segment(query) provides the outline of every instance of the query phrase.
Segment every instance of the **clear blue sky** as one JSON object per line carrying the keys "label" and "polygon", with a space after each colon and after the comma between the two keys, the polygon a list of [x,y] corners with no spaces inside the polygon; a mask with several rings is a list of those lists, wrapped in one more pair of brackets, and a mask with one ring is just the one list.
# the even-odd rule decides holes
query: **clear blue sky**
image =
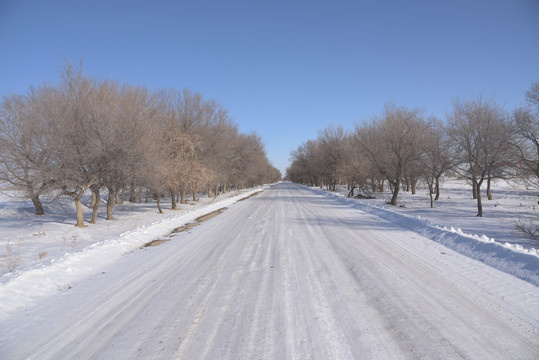
{"label": "clear blue sky", "polygon": [[391,101],[400,106],[422,107],[426,114],[444,118],[454,97],[468,98],[481,93],[510,110],[523,102],[525,92],[533,81],[539,81],[539,0],[316,1],[276,0],[252,1],[114,1],[0,0],[0,95],[26,92],[28,86],[57,81],[64,59],[77,64],[83,58],[85,72],[97,78],[108,76],[122,82],[156,88],[189,88],[222,103],[243,132],[256,131],[264,140],[269,159],[283,172],[288,165],[289,153],[306,140],[316,138],[318,131],[332,124],[352,129],[355,122],[366,120],[381,112],[385,103]]}

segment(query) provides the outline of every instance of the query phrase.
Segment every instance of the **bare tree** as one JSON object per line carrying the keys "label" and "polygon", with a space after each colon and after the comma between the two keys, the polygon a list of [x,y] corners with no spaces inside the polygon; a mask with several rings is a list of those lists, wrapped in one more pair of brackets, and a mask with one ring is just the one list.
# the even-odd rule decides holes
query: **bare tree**
{"label": "bare tree", "polygon": [[44,210],[40,199],[41,195],[51,190],[53,182],[45,170],[50,166],[52,160],[48,148],[47,138],[42,135],[45,129],[42,114],[47,108],[47,103],[51,88],[44,86],[37,89],[31,88],[25,96],[15,95],[5,97],[0,105],[0,180],[10,185],[11,189],[21,192],[23,196],[32,200],[36,215],[44,215]]}
{"label": "bare tree", "polygon": [[290,180],[294,182],[311,185],[312,186],[320,186],[320,172],[318,171],[319,165],[318,149],[318,142],[313,140],[309,140],[291,152],[291,156],[290,158],[291,164],[287,171],[286,177]]}
{"label": "bare tree", "polygon": [[111,80],[96,81],[82,72],[82,68],[66,64],[60,75],[60,82],[58,86],[30,90],[27,96],[7,96],[0,105],[0,179],[9,183],[34,201],[37,214],[44,213],[38,196],[51,189],[73,198],[77,216],[77,226],[84,226],[82,199],[89,189],[92,194],[92,223],[96,223],[102,188],[108,190],[107,219],[112,219],[112,207],[116,198],[129,186],[131,202],[135,197],[135,189],[144,187],[155,195],[160,212],[160,197],[165,194],[171,195],[172,208],[176,208],[176,197],[181,193],[183,203],[187,191],[192,192],[195,201],[199,190],[207,189],[210,196],[212,185],[218,193],[220,184],[226,192],[226,186],[248,186],[261,183],[269,179],[280,179],[280,173],[268,161],[261,138],[255,134],[240,134],[237,125],[231,122],[225,109],[213,100],[205,100],[202,95],[185,90],[181,91],[161,91],[150,95],[145,88],[121,85]]}
{"label": "bare tree", "polygon": [[372,193],[377,189],[373,189],[372,185],[379,176],[376,172],[369,159],[362,151],[362,147],[359,145],[357,137],[353,134],[348,134],[344,140],[345,153],[342,167],[342,173],[349,187],[348,197],[352,197],[355,196],[355,189],[359,190],[358,196],[368,197],[372,197]]}
{"label": "bare tree", "polygon": [[[446,130],[441,122],[435,118],[431,118],[428,122],[428,130],[424,137],[422,154],[420,162],[424,170],[424,175],[428,185],[431,202],[431,209],[433,206],[433,200],[439,200],[440,194],[440,178],[445,172],[453,167],[453,159],[450,139],[447,134]],[[435,192],[435,198],[432,197]]]}
{"label": "bare tree", "polygon": [[481,217],[483,213],[482,208],[481,187],[485,179],[489,182],[496,171],[508,163],[509,144],[512,130],[503,110],[491,101],[485,102],[480,97],[469,101],[453,101],[453,113],[449,115],[449,133],[455,145],[456,163],[456,169],[470,180],[475,190],[478,211],[477,216]]}
{"label": "bare tree", "polygon": [[341,126],[335,127],[331,126],[319,132],[318,138],[319,156],[321,175],[328,188],[334,191],[339,180],[343,173],[345,154],[345,144],[344,140],[345,136],[344,130]]}
{"label": "bare tree", "polygon": [[513,167],[517,170],[520,177],[533,184],[535,188],[539,188],[539,82],[535,82],[531,87],[526,94],[526,99],[528,106],[518,109],[513,112],[514,131],[514,136],[512,140]]}
{"label": "bare tree", "polygon": [[406,169],[419,160],[422,140],[427,130],[427,125],[421,116],[419,110],[409,110],[404,107],[399,108],[393,105],[386,105],[382,116],[374,119],[372,123],[361,127],[357,126],[356,131],[357,140],[362,150],[376,168],[389,182],[392,192],[390,204],[397,205],[397,198]]}
{"label": "bare tree", "polygon": [[152,145],[152,139],[148,134],[154,123],[154,112],[152,108],[153,104],[147,90],[142,87],[133,87],[125,85],[119,89],[113,82],[102,82],[99,86],[108,95],[108,99],[101,108],[105,110],[100,119],[101,125],[98,134],[102,145],[99,159],[101,185],[108,190],[107,209],[107,220],[113,220],[112,210],[114,203],[114,199],[121,189],[128,185],[133,192],[137,181],[141,182],[141,173],[145,170],[146,162],[155,160],[148,160],[148,154],[152,153],[149,149]]}
{"label": "bare tree", "polygon": [[98,181],[100,175],[99,158],[99,150],[96,144],[96,127],[93,103],[95,98],[96,82],[82,73],[82,68],[75,69],[72,65],[67,63],[61,75],[61,83],[55,94],[55,100],[50,103],[50,112],[47,117],[47,130],[46,135],[51,155],[54,159],[54,164],[48,171],[62,193],[73,198],[76,209],[77,221],[76,226],[80,227],[84,226],[82,202],[82,197],[87,190]]}
{"label": "bare tree", "polygon": [[419,156],[416,161],[412,161],[405,169],[404,174],[404,181],[406,188],[405,192],[411,191],[411,195],[416,195],[417,191],[417,184],[420,178],[424,176],[425,169],[419,160]]}

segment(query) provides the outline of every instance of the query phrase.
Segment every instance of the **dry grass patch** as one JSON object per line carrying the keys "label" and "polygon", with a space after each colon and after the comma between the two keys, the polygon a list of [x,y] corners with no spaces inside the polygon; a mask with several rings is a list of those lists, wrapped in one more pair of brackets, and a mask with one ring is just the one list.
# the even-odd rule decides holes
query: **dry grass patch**
{"label": "dry grass patch", "polygon": [[257,192],[256,192],[246,197],[239,200],[238,201],[238,202],[243,201],[250,198],[255,196],[263,192],[262,190]]}

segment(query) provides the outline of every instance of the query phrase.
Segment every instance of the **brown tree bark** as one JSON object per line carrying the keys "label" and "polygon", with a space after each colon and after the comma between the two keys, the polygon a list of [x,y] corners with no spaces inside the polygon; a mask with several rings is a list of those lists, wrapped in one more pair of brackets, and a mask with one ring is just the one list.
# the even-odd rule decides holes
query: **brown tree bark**
{"label": "brown tree bark", "polygon": [[186,204],[186,198],[185,200],[186,192],[186,191],[183,187],[180,191],[180,201],[181,199],[180,203],[182,204]]}
{"label": "brown tree bark", "polygon": [[134,180],[132,180],[130,185],[129,192],[129,202],[134,203],[136,202],[136,197],[135,184]]}
{"label": "brown tree bark", "polygon": [[99,186],[93,186],[91,187],[92,195],[92,200],[93,204],[91,204],[92,211],[92,215],[90,223],[95,224],[97,220],[98,211],[100,203],[100,190]]}
{"label": "brown tree bark", "polygon": [[481,182],[473,182],[476,183],[475,190],[476,188],[476,193],[477,205],[478,211],[476,216],[478,217],[482,217],[483,210],[482,207],[482,201],[481,194],[480,190]]}
{"label": "brown tree bark", "polygon": [[33,204],[35,209],[35,214],[38,215],[43,215],[45,214],[44,211],[39,195],[33,195],[31,198]]}
{"label": "brown tree bark", "polygon": [[170,191],[171,201],[171,209],[173,210],[177,210],[177,206],[176,202],[175,193],[174,191]]}
{"label": "brown tree bark", "polygon": [[74,199],[76,210],[77,221],[76,226],[79,227],[85,227],[83,219],[83,210],[82,206],[81,199],[82,196],[75,196]]}
{"label": "brown tree bark", "polygon": [[487,179],[487,196],[488,200],[492,200],[493,199],[491,191],[491,181],[492,177],[491,176],[490,171],[489,171]]}
{"label": "brown tree bark", "polygon": [[70,196],[74,199],[76,210],[76,215],[77,219],[76,226],[79,227],[85,227],[83,217],[82,198],[85,192],[90,186],[78,186],[75,190],[71,191],[64,187],[63,190],[64,195]]}
{"label": "brown tree bark", "polygon": [[160,202],[160,196],[158,195],[156,195],[156,199],[158,210],[159,213],[162,214],[163,214],[162,207],[161,209]]}
{"label": "brown tree bark", "polygon": [[397,206],[397,202],[398,194],[400,187],[400,181],[398,180],[392,183],[392,189],[393,193],[392,194],[391,205],[396,206]]}
{"label": "brown tree bark", "polygon": [[93,209],[94,205],[95,207],[96,199],[96,195],[94,191],[92,191],[92,193],[91,202],[89,207]]}
{"label": "brown tree bark", "polygon": [[114,204],[115,194],[114,189],[111,187],[107,187],[108,192],[107,207],[107,220],[111,220],[115,219],[113,218],[112,209]]}
{"label": "brown tree bark", "polygon": [[436,195],[434,200],[439,200],[440,196],[440,190],[439,181],[439,177],[438,175],[435,179],[435,189]]}

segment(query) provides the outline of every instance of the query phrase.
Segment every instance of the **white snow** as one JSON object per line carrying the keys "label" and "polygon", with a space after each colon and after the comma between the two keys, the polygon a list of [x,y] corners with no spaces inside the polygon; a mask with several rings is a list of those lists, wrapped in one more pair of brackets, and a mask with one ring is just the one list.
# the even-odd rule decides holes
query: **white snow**
{"label": "white snow", "polygon": [[400,193],[399,207],[395,207],[385,204],[391,194],[378,195],[378,199],[361,200],[344,197],[347,191],[344,187],[337,192],[329,192],[317,188],[313,189],[363,211],[376,215],[442,244],[458,252],[539,286],[539,241],[525,238],[515,230],[514,223],[518,221],[539,223],[539,192],[516,188],[502,181],[493,185],[493,201],[483,200],[483,217],[476,217],[476,200],[471,199],[471,187],[462,181],[450,180],[442,184],[440,201],[435,201],[435,207],[431,209],[428,193],[423,189],[415,195],[405,192]]}
{"label": "white snow", "polygon": [[[82,228],[74,227],[75,220],[65,210],[71,208],[66,200],[50,202],[47,210],[52,214],[39,217],[31,215],[33,210],[28,202],[12,201],[5,196],[1,224],[0,252],[3,256],[2,268],[3,274],[0,278],[0,320],[3,313],[10,313],[18,309],[23,309],[45,297],[53,295],[59,291],[70,288],[72,284],[92,274],[96,273],[105,266],[114,262],[123,255],[170,233],[173,229],[190,222],[201,216],[230,205],[241,199],[261,190],[261,187],[247,190],[225,194],[216,199],[210,198],[202,198],[195,203],[180,206],[179,210],[164,210],[165,214],[159,214],[155,203],[131,204],[115,207],[114,212],[116,220],[106,221],[101,218],[97,224]],[[9,244],[17,248],[16,253],[8,257],[6,249]],[[12,271],[8,271],[9,262],[18,266]],[[39,252],[48,252],[44,259],[39,259]]]}
{"label": "white snow", "polygon": [[[512,218],[534,219],[537,194],[520,190],[494,194],[498,205],[487,204],[482,220],[473,215],[474,201],[466,198],[464,184],[446,181],[435,210],[428,209],[428,196],[403,194],[404,208],[384,206],[384,200],[358,200],[282,182],[243,202],[236,201],[261,189],[226,195],[215,200],[204,198],[177,211],[165,210],[164,216],[156,213],[155,204],[125,204],[115,208],[116,221],[105,221],[80,229],[74,228],[70,202],[47,201],[46,217],[32,217],[28,202],[3,197],[0,207],[0,252],[3,268],[0,284],[0,352],[2,358],[147,358],[270,359],[293,358],[332,359],[375,358],[512,358],[535,359],[539,351],[539,257],[533,244],[516,236],[510,226]],[[173,236],[161,246],[140,249],[147,242],[165,237],[173,229],[200,216],[226,206],[229,210],[193,229]],[[8,242],[17,250],[7,257]]]}

